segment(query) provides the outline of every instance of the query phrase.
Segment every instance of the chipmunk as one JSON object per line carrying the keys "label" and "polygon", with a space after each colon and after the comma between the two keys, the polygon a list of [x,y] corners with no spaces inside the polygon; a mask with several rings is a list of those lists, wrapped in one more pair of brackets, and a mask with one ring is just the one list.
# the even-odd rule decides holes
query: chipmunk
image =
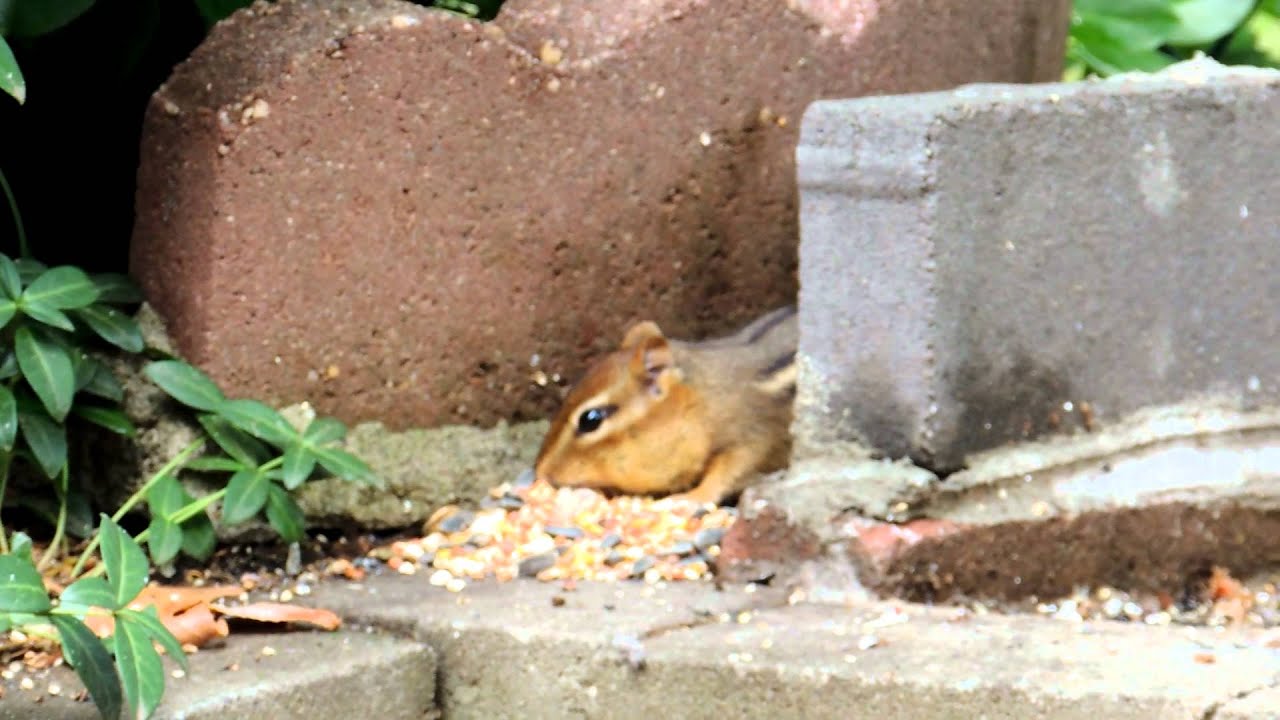
{"label": "chipmunk", "polygon": [[790,426],[795,391],[797,328],[795,306],[786,306],[761,317],[731,336],[700,342],[670,341],[653,321],[639,322],[626,332],[619,349],[598,360],[571,391],[553,420],[535,462],[535,476],[555,486],[587,487],[638,495],[667,495],[703,503],[720,503],[744,489],[758,474],[780,469],[788,463],[791,449]]}

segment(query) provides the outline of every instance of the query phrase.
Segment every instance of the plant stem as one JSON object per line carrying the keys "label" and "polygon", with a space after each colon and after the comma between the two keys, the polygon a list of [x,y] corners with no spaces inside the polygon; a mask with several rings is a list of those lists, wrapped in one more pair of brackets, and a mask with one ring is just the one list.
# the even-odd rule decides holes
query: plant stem
{"label": "plant stem", "polygon": [[[144,498],[151,488],[161,480],[178,470],[194,453],[203,448],[205,442],[205,438],[200,438],[190,444],[161,468],[119,508],[112,517],[112,521],[118,521],[139,502]],[[78,577],[88,559],[98,547],[101,539],[100,527],[94,534],[89,544],[79,557],[71,573],[73,578]]]}
{"label": "plant stem", "polygon": [[0,170],[0,187],[2,187],[7,199],[15,224],[19,245],[20,258],[29,258],[30,254],[26,236],[25,229],[16,201],[16,199],[6,178],[2,170]]}
{"label": "plant stem", "polygon": [[[7,482],[9,474],[9,469],[14,452],[10,450],[0,453],[0,508],[2,508],[4,498],[7,488]],[[7,554],[9,551],[9,546],[7,532],[2,520],[0,520],[0,554]]]}
{"label": "plant stem", "polygon": [[37,569],[41,570],[45,569],[58,553],[63,541],[65,530],[68,500],[68,491],[69,485],[68,470],[69,464],[64,462],[60,478],[60,482],[58,488],[59,508],[54,536],[37,564]]}
{"label": "plant stem", "polygon": [[225,487],[198,499],[178,510],[170,520],[176,524],[180,524],[203,512],[208,506],[224,497],[226,493]]}

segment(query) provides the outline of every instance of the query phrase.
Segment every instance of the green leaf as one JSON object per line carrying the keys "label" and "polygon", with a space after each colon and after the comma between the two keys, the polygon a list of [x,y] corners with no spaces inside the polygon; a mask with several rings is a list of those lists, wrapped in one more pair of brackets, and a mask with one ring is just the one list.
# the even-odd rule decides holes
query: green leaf
{"label": "green leaf", "polygon": [[1126,48],[1138,50],[1153,50],[1165,44],[1169,35],[1177,29],[1180,21],[1171,8],[1169,0],[1075,0],[1072,27],[1072,35],[1082,25],[1091,26]]}
{"label": "green leaf", "polygon": [[148,718],[154,713],[164,691],[165,675],[160,656],[153,646],[151,634],[146,625],[140,622],[130,613],[121,611],[116,614],[115,632],[113,637],[115,654],[126,700],[133,711],[133,717]]}
{"label": "green leaf", "polygon": [[165,650],[167,654],[185,670],[189,669],[187,657],[176,637],[158,620],[158,611],[154,605],[149,605],[140,611],[129,609],[122,610],[119,614],[129,617],[130,621],[135,622],[143,627],[153,640],[159,643]]}
{"label": "green leaf", "polygon": [[314,419],[306,428],[303,434],[303,438],[309,446],[318,446],[327,444],[344,438],[347,430],[345,425],[335,418],[327,417],[320,417]]}
{"label": "green leaf", "polygon": [[217,456],[197,458],[186,463],[185,467],[191,470],[202,472],[237,472],[246,469],[246,464],[231,458]]}
{"label": "green leaf", "polygon": [[8,43],[0,36],[0,89],[14,98],[21,104],[25,103],[26,95],[26,85],[24,77]]}
{"label": "green leaf", "polygon": [[182,523],[181,527],[183,531],[182,552],[199,561],[207,560],[212,554],[216,548],[217,542],[216,532],[212,522],[208,516],[202,512]]}
{"label": "green leaf", "polygon": [[128,352],[139,353],[146,347],[139,327],[133,319],[117,309],[102,305],[92,305],[72,312],[80,319],[105,341]]}
{"label": "green leaf", "polygon": [[332,447],[316,448],[314,452],[320,465],[334,475],[345,479],[359,482],[376,487],[382,487],[382,482],[365,462],[348,452]]}
{"label": "green leaf", "polygon": [[[1252,65],[1262,67],[1280,68],[1280,20],[1275,12],[1260,9],[1249,18],[1241,29],[1234,34],[1221,55],[1222,62],[1233,65]],[[1280,7],[1280,0],[1272,3]]]}
{"label": "green leaf", "polygon": [[313,472],[317,461],[316,456],[303,446],[293,446],[288,449],[283,456],[282,471],[282,477],[285,487],[291,490],[295,489],[306,481]]}
{"label": "green leaf", "polygon": [[117,402],[123,401],[123,387],[110,368],[91,357],[86,357],[85,363],[92,371],[87,383],[81,389],[86,393]]}
{"label": "green leaf", "polygon": [[94,4],[95,0],[41,0],[33,2],[19,0],[10,7],[5,15],[5,35],[29,38],[41,36],[58,29],[71,22],[86,11]]}
{"label": "green leaf", "polygon": [[237,9],[248,6],[254,0],[194,0],[197,7],[208,27],[228,16]]}
{"label": "green leaf", "polygon": [[10,542],[10,554],[33,563],[32,542],[30,536],[23,532],[18,531],[13,533]]}
{"label": "green leaf", "polygon": [[21,277],[15,264],[7,255],[0,254],[0,292],[4,292],[4,296],[12,300],[16,300],[21,297],[23,287]]}
{"label": "green leaf", "polygon": [[149,363],[144,369],[144,374],[168,394],[180,402],[195,409],[210,412],[217,411],[225,401],[224,395],[214,382],[205,374],[187,363],[177,360],[165,360]]}
{"label": "green leaf", "polygon": [[53,419],[62,422],[71,406],[75,390],[75,379],[71,359],[59,345],[25,327],[20,327],[15,334],[15,348],[19,366],[25,378]]}
{"label": "green leaf", "polygon": [[305,538],[305,517],[302,511],[292,497],[286,490],[275,483],[268,483],[268,497],[266,507],[266,517],[271,526],[278,532],[282,539],[288,542],[299,542]]}
{"label": "green leaf", "polygon": [[94,512],[89,502],[87,494],[79,484],[73,484],[68,489],[66,497],[67,509],[65,521],[66,532],[71,536],[83,539],[89,537],[95,531],[94,522]]}
{"label": "green leaf", "polygon": [[22,294],[23,305],[41,304],[60,310],[82,308],[90,305],[97,300],[98,292],[97,287],[84,271],[72,266],[59,266],[46,271],[34,280]]}
{"label": "green leaf", "polygon": [[94,274],[91,279],[98,291],[98,302],[116,304],[134,304],[144,300],[142,293],[132,279],[125,275],[112,273]]}
{"label": "green leaf", "polygon": [[100,517],[101,554],[106,568],[107,580],[111,587],[115,602],[111,609],[118,609],[124,607],[136,597],[146,584],[149,568],[145,555],[136,542],[108,516],[103,513]]}
{"label": "green leaf", "polygon": [[3,350],[3,359],[0,359],[0,380],[6,380],[15,376],[18,374],[18,368],[16,354],[8,349]]}
{"label": "green leaf", "polygon": [[18,306],[13,300],[0,300],[0,329],[7,325],[17,313]]}
{"label": "green leaf", "polygon": [[105,720],[116,720],[121,714],[123,702],[122,690],[114,662],[104,643],[79,619],[64,615],[54,615],[49,618],[59,633],[64,656],[85,686],[101,717]]}
{"label": "green leaf", "polygon": [[0,612],[41,613],[50,609],[52,604],[44,587],[41,575],[29,559],[20,558],[10,554],[0,555]]}
{"label": "green leaf", "polygon": [[132,422],[125,413],[118,409],[80,404],[73,407],[72,413],[93,424],[123,436],[130,437],[136,436],[136,428]]}
{"label": "green leaf", "polygon": [[65,608],[74,607],[79,610],[95,607],[106,609],[112,609],[115,604],[114,594],[106,580],[99,577],[83,577],[66,588],[60,597],[60,605]]}
{"label": "green leaf", "polygon": [[266,460],[271,454],[267,447],[257,439],[237,429],[224,419],[213,415],[201,415],[198,419],[206,431],[219,447],[229,455],[247,466],[256,467]]}
{"label": "green leaf", "polygon": [[67,460],[67,444],[65,426],[52,420],[39,405],[26,410],[19,401],[18,415],[20,432],[23,439],[47,477],[54,478],[60,473]]}
{"label": "green leaf", "polygon": [[1169,33],[1166,43],[1176,47],[1191,47],[1207,45],[1220,39],[1241,25],[1254,9],[1255,0],[1174,0],[1170,4],[1170,8],[1178,20],[1178,25]]}
{"label": "green leaf", "polygon": [[14,261],[15,266],[18,270],[22,284],[28,285],[47,270],[47,266],[36,260],[29,258],[19,258]]}
{"label": "green leaf", "polygon": [[255,468],[241,471],[232,476],[228,483],[222,506],[222,519],[225,524],[232,525],[245,521],[255,516],[266,504],[268,493],[268,486],[272,484],[265,474]]}
{"label": "green leaf", "polygon": [[182,548],[183,544],[183,532],[180,525],[169,520],[161,515],[153,515],[149,525],[149,534],[146,541],[152,562],[158,566],[166,565],[174,560]]}
{"label": "green leaf", "polygon": [[12,450],[16,441],[18,425],[17,405],[13,394],[7,386],[0,385],[0,450],[7,452]]}
{"label": "green leaf", "polygon": [[74,331],[75,327],[69,317],[63,312],[44,303],[24,301],[20,302],[19,309],[27,316],[43,324],[69,332]]}
{"label": "green leaf", "polygon": [[215,411],[219,415],[240,429],[256,437],[278,446],[283,446],[298,439],[298,432],[277,411],[256,400],[238,399],[224,402]]}
{"label": "green leaf", "polygon": [[1068,55],[1082,61],[1103,77],[1136,70],[1155,72],[1173,63],[1173,58],[1157,50],[1131,47],[1110,37],[1093,25],[1081,25],[1072,28],[1068,48]]}
{"label": "green leaf", "polygon": [[169,563],[176,557],[183,545],[183,527],[169,519],[191,500],[176,478],[167,475],[154,484],[147,495],[148,506],[152,517],[149,528],[148,546],[153,562],[158,565]]}

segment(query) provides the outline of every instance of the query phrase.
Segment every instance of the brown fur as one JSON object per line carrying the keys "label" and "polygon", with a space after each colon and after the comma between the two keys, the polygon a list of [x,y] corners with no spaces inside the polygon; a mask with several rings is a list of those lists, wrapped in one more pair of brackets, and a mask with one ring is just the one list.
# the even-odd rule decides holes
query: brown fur
{"label": "brown fur", "polygon": [[[597,361],[570,393],[554,419],[535,463],[536,476],[557,485],[600,488],[631,494],[657,495],[682,492],[686,498],[704,502],[720,502],[744,488],[757,474],[783,468],[789,460],[796,335],[795,308],[786,307],[768,314],[731,336],[703,342],[684,342],[666,339],[656,324],[644,321],[629,329],[619,349]],[[579,416],[590,408],[617,407],[593,432],[578,434]]]}

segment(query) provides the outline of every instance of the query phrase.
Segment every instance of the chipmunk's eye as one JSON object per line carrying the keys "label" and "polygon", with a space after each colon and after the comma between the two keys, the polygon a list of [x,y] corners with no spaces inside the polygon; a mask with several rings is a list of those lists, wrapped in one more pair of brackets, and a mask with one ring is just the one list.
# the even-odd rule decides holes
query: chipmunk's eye
{"label": "chipmunk's eye", "polygon": [[579,415],[577,426],[577,433],[581,435],[593,432],[599,428],[605,419],[617,410],[617,405],[610,405],[587,409]]}

